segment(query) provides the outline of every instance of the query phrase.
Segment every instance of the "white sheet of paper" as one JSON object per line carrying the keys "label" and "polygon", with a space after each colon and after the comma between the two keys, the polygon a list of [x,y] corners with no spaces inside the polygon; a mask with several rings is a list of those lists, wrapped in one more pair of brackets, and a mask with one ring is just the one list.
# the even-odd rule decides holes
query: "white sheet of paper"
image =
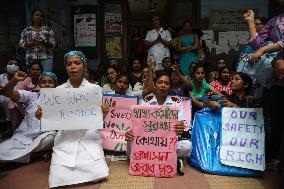
{"label": "white sheet of paper", "polygon": [[260,108],[222,108],[222,127],[221,136],[220,155],[220,159],[221,163],[226,165],[244,168],[263,171],[265,170],[265,136],[263,114],[263,110]]}
{"label": "white sheet of paper", "polygon": [[41,131],[58,130],[65,130],[88,129],[99,129],[103,128],[103,116],[101,108],[102,102],[102,89],[98,86],[99,87],[73,88],[60,88],[50,89],[44,88],[40,90],[40,105],[42,109],[43,114],[41,120]]}

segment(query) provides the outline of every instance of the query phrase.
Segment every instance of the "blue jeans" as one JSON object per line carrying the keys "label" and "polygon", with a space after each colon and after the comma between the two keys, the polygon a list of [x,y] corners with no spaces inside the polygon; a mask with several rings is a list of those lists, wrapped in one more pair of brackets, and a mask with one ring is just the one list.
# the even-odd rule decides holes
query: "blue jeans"
{"label": "blue jeans", "polygon": [[37,59],[32,59],[28,58],[26,61],[26,65],[29,66],[32,62],[36,61],[40,62],[43,68],[43,70],[41,71],[46,72],[52,72],[53,66],[53,60],[52,58],[48,59],[41,59],[35,60]]}

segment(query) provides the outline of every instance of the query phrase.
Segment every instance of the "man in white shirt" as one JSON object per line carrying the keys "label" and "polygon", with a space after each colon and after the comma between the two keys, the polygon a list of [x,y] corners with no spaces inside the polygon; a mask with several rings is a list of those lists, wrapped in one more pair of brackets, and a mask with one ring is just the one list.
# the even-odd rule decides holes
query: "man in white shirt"
{"label": "man in white shirt", "polygon": [[154,16],[152,19],[153,21],[153,25],[154,29],[150,30],[147,34],[145,40],[145,45],[148,49],[149,47],[148,54],[148,59],[152,56],[155,58],[156,62],[156,66],[154,67],[154,71],[161,70],[163,70],[162,63],[163,58],[166,57],[170,57],[170,53],[168,47],[172,46],[171,45],[171,39],[172,41],[171,35],[169,31],[162,28],[160,24],[160,20],[158,16]]}

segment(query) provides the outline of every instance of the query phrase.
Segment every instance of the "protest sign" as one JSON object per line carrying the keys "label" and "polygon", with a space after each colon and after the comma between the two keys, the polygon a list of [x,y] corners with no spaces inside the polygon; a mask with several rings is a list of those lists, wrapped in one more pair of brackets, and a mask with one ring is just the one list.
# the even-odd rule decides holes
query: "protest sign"
{"label": "protest sign", "polygon": [[129,173],[132,175],[151,176],[158,177],[174,177],[176,174],[176,166],[177,162],[176,145],[178,140],[174,129],[174,125],[178,123],[178,110],[176,107],[158,106],[149,106],[139,105],[137,106],[132,106],[132,130],[135,136],[131,144],[131,151]]}
{"label": "protest sign", "polygon": [[59,88],[49,89],[45,88],[40,90],[40,105],[42,109],[43,114],[41,120],[41,131],[58,130],[65,130],[88,129],[99,129],[103,127],[103,117],[101,108],[102,100],[102,89],[99,87],[90,87],[86,88]]}
{"label": "protest sign", "polygon": [[265,134],[264,127],[263,112],[261,108],[223,108],[222,113],[222,124],[220,156],[221,163],[226,165],[244,168],[256,170],[264,171],[265,167]]}
{"label": "protest sign", "polygon": [[138,101],[137,97],[130,96],[112,95],[104,95],[103,98],[103,103],[105,103],[109,105],[110,109],[104,120],[104,128],[100,130],[100,131],[102,138],[102,144],[103,148],[107,150],[120,151],[126,151],[126,143],[124,133],[131,129],[131,106],[133,105],[137,105],[137,101]]}
{"label": "protest sign", "polygon": [[183,109],[185,121],[184,120],[185,126],[185,131],[186,131],[190,130],[191,124],[191,101],[189,97],[178,97],[180,100],[183,106]]}

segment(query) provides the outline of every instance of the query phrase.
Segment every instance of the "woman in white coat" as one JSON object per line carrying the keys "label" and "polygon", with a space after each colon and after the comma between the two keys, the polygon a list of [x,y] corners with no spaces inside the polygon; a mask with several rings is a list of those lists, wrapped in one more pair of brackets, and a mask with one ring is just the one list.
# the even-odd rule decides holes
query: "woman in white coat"
{"label": "woman in white coat", "polygon": [[[77,184],[87,182],[92,182],[104,179],[108,176],[109,170],[105,160],[103,149],[101,143],[101,138],[99,132],[96,130],[88,130],[72,130],[58,131],[54,141],[53,151],[49,176],[49,187],[51,188],[60,186]],[[69,77],[67,82],[59,86],[59,88],[74,88],[97,87],[101,87],[97,85],[89,83],[84,77],[84,71],[86,68],[87,61],[84,54],[80,51],[71,51],[64,55],[65,66]],[[42,112],[40,107],[37,112],[37,117],[41,118]]]}
{"label": "woman in white coat", "polygon": [[[37,152],[46,150],[51,149],[53,145],[53,141],[56,134],[56,131],[42,132],[40,130],[40,123],[35,116],[35,112],[39,104],[39,92],[34,92],[22,90],[13,90],[19,81],[23,81],[27,76],[24,72],[17,72],[13,78],[9,82],[2,90],[2,93],[7,97],[14,101],[22,102],[24,106],[24,118],[20,125],[14,132],[11,138],[0,143],[0,161],[5,162],[15,162],[26,163],[30,162],[30,157],[32,152]],[[56,75],[50,72],[43,72],[39,80],[39,84],[40,88],[55,88],[57,84],[57,80]]]}

